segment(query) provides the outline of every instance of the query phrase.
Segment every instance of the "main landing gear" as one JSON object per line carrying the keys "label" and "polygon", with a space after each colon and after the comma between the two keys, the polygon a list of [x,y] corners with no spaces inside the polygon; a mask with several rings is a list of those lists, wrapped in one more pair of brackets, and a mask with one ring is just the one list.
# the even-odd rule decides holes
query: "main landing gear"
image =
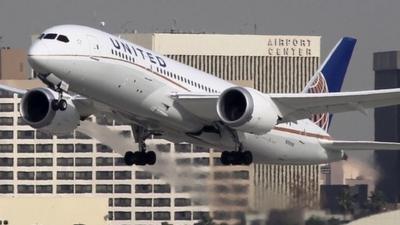
{"label": "main landing gear", "polygon": [[146,147],[145,140],[153,134],[153,133],[148,131],[141,127],[137,126],[132,126],[132,129],[134,134],[135,140],[139,145],[139,151],[131,152],[133,151],[127,151],[124,156],[124,161],[126,165],[154,165],[156,162],[156,155],[154,151],[146,151]]}
{"label": "main landing gear", "polygon": [[230,131],[235,142],[237,147],[236,146],[237,150],[235,151],[223,151],[221,155],[221,163],[224,165],[250,165],[253,161],[253,157],[251,152],[249,151],[245,151],[243,150],[243,146],[239,139],[237,135],[237,131],[231,130]]}
{"label": "main landing gear", "polygon": [[38,78],[51,89],[59,93],[58,99],[54,99],[51,103],[51,106],[54,111],[58,111],[59,110],[64,111],[66,110],[68,105],[66,100],[64,99],[63,98],[63,93],[68,91],[69,85],[65,82],[56,77],[54,74],[37,74]]}

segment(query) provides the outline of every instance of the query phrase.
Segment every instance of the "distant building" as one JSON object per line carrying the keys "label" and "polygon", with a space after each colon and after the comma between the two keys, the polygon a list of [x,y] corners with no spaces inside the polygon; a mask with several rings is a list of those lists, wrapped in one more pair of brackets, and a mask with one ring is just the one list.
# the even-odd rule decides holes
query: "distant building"
{"label": "distant building", "polygon": [[[400,152],[396,151],[375,151],[375,161],[380,170],[379,179],[376,188],[384,193],[386,200],[392,203],[400,203],[400,176],[398,172],[400,169]],[[375,89],[396,88],[400,88],[400,51],[391,51],[387,52],[380,52],[374,53],[374,63],[373,68],[375,72]],[[375,109],[375,139],[378,141],[383,141],[400,142],[400,125],[399,121],[400,115],[400,106],[389,106]]]}
{"label": "distant building", "polygon": [[26,50],[22,49],[5,48],[1,48],[0,51],[0,81],[1,79],[6,80],[4,79],[11,80],[16,80],[27,79],[29,74],[28,69],[27,55]]}
{"label": "distant building", "polygon": [[[368,199],[368,186],[363,184],[364,185],[347,186],[349,185],[321,185],[321,194],[320,201],[321,209],[326,210],[333,214],[343,213],[343,209],[340,203],[342,200],[351,201],[353,205],[353,209],[358,209],[365,205]],[[346,191],[348,198],[344,197],[344,194],[346,197]]]}
{"label": "distant building", "polygon": [[17,197],[10,197],[2,195],[0,197],[0,224],[5,225],[56,225],[106,225],[108,222],[108,199],[103,197],[93,197],[81,196],[77,197],[63,196],[53,197],[49,196],[33,197],[32,196],[28,197],[21,196]]}

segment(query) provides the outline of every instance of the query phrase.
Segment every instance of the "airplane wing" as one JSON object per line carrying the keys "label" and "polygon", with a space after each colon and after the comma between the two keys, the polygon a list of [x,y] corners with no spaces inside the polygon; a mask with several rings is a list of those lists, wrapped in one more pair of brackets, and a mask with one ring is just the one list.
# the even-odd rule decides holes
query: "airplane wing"
{"label": "airplane wing", "polygon": [[26,90],[13,87],[5,85],[0,83],[0,90],[8,91],[13,93],[20,94],[21,94],[21,95],[26,93]]}
{"label": "airplane wing", "polygon": [[295,121],[301,119],[310,118],[311,115],[327,112],[336,113],[350,111],[359,111],[365,114],[366,113],[365,109],[370,108],[382,107],[392,105],[400,104],[400,88],[388,89],[364,91],[348,92],[322,93],[308,93],[286,94],[267,94],[275,104],[284,121]]}
{"label": "airplane wing", "polygon": [[332,150],[400,150],[400,143],[388,142],[365,141],[350,141],[330,140],[320,140],[321,146],[322,146],[327,149]]}

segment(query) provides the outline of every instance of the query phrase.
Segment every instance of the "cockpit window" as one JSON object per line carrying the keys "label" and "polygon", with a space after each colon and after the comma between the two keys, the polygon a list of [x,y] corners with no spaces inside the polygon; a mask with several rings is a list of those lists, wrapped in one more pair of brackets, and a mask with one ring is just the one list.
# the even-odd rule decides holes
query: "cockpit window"
{"label": "cockpit window", "polygon": [[43,38],[44,39],[55,39],[57,35],[58,34],[51,33],[46,34]]}
{"label": "cockpit window", "polygon": [[43,32],[38,38],[38,39],[42,39],[43,38],[45,34]]}
{"label": "cockpit window", "polygon": [[63,35],[59,35],[57,38],[58,41],[61,41],[67,43],[69,42],[69,39],[65,36]]}

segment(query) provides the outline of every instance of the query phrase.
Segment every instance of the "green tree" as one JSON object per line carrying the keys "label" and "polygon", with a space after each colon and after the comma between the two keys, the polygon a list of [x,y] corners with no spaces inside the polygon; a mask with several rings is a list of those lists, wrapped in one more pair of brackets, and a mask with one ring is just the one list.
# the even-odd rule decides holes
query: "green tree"
{"label": "green tree", "polygon": [[200,220],[196,223],[193,225],[217,225],[209,215],[204,215],[206,216],[202,216]]}
{"label": "green tree", "polygon": [[354,208],[354,195],[353,197],[349,189],[345,189],[342,193],[338,198],[338,203],[341,208],[343,212],[344,219],[345,219],[347,214],[351,212]]}
{"label": "green tree", "polygon": [[371,192],[371,194],[369,198],[369,201],[367,205],[367,210],[368,208],[369,213],[374,214],[372,213],[377,213],[381,212],[385,209],[386,203],[384,195],[382,191],[373,191],[375,192]]}
{"label": "green tree", "polygon": [[314,216],[311,217],[307,220],[305,221],[305,225],[324,225],[326,224],[324,220],[318,217]]}

